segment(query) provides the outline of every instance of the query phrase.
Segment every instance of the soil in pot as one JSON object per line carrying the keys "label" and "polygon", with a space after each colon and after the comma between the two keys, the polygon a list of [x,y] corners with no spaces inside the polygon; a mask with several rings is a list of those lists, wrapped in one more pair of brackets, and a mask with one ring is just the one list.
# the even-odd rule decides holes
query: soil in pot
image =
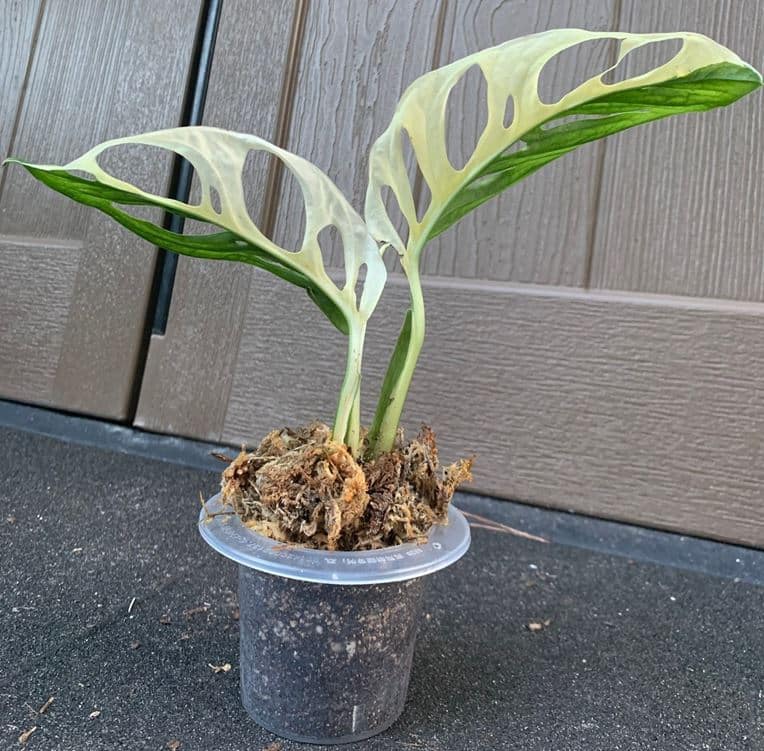
{"label": "soil in pot", "polygon": [[330,428],[321,422],[304,427],[270,432],[254,451],[243,450],[223,472],[221,499],[233,508],[246,526],[279,541],[328,550],[365,550],[424,540],[433,524],[445,523],[449,504],[458,485],[471,479],[472,459],[461,460],[441,470],[434,431],[424,426],[416,438],[407,443],[400,431],[393,450],[374,458],[354,458],[345,445],[332,440]]}

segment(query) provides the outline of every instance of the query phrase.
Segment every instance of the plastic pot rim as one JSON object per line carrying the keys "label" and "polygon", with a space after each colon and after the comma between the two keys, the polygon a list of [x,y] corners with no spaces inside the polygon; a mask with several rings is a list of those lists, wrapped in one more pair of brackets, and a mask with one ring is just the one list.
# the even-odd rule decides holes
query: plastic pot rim
{"label": "plastic pot rim", "polygon": [[202,538],[217,552],[243,566],[265,573],[300,581],[341,586],[359,586],[404,581],[432,574],[456,562],[467,552],[470,544],[470,529],[466,518],[452,503],[449,507],[447,524],[433,525],[425,544],[407,543],[371,551],[330,551],[313,549],[279,542],[244,526],[236,514],[209,516],[224,510],[219,493],[208,500],[200,513],[198,525]]}

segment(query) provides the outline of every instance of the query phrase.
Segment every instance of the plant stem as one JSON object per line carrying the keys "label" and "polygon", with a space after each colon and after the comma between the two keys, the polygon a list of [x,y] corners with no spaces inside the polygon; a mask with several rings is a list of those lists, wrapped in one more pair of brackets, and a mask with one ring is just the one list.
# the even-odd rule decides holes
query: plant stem
{"label": "plant stem", "polygon": [[370,449],[375,456],[393,449],[402,412],[415,369],[423,344],[425,333],[425,311],[417,256],[409,269],[404,267],[409,283],[412,310],[410,339],[404,362],[385,408],[376,444]]}
{"label": "plant stem", "polygon": [[346,443],[354,457],[359,457],[361,439],[360,438],[360,382],[359,387],[352,405],[349,420],[349,424],[346,436]]}
{"label": "plant stem", "polygon": [[341,389],[333,429],[333,436],[336,441],[347,443],[355,457],[358,452],[360,441],[360,386],[363,343],[365,332],[365,324],[361,326],[352,325],[348,337],[348,351],[345,375]]}

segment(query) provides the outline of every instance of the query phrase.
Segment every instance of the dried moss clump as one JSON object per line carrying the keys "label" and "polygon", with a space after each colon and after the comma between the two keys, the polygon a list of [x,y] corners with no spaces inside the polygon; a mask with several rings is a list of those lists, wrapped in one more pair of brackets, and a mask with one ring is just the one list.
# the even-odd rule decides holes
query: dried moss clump
{"label": "dried moss clump", "polygon": [[449,503],[458,485],[471,479],[472,460],[462,460],[440,471],[434,432],[425,426],[417,437],[406,445],[401,431],[393,450],[374,459],[356,461],[343,444],[332,441],[330,428],[320,422],[295,430],[287,429],[271,432],[254,452],[242,451],[224,471],[222,481],[222,500],[230,504],[246,525],[276,540],[330,550],[356,550],[380,548],[410,541],[423,541],[433,524],[445,522]]}

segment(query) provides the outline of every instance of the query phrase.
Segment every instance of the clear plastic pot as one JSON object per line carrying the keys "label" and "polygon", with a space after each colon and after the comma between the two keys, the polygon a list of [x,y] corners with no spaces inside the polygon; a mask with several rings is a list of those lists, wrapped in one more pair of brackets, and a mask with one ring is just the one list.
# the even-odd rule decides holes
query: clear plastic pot
{"label": "clear plastic pot", "polygon": [[[241,698],[246,711],[262,726],[281,737],[308,743],[337,744],[362,740],[385,730],[401,715],[406,697],[425,584],[424,577],[453,563],[467,551],[470,541],[469,527],[462,513],[451,506],[448,524],[434,526],[425,545],[407,544],[375,551],[331,552],[284,545],[249,530],[233,515],[200,516],[200,533],[214,549],[239,564],[240,645]],[[210,514],[222,509],[217,495],[206,504]]]}

